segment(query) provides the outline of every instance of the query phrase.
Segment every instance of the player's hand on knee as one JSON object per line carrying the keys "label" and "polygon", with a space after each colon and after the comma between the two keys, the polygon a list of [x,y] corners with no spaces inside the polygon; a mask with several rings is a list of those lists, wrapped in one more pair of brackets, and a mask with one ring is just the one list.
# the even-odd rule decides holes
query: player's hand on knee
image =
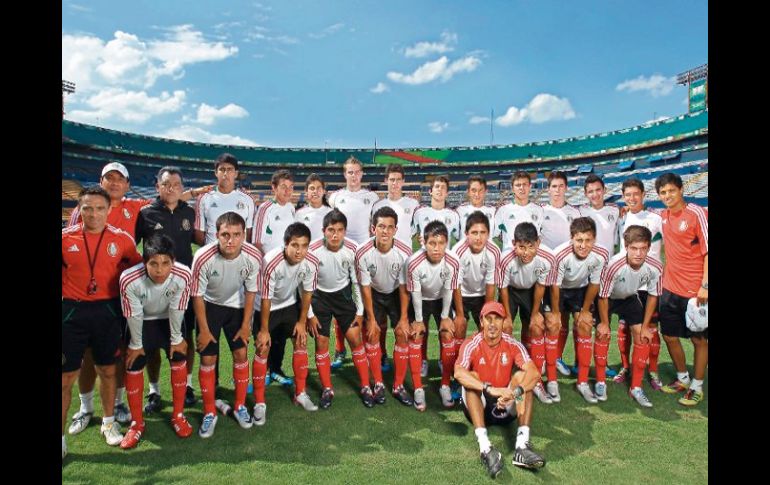
{"label": "player's hand on knee", "polygon": [[455,325],[454,321],[450,318],[446,317],[447,318],[442,318],[440,324],[440,331],[450,332],[448,333],[453,336],[455,331]]}
{"label": "player's hand on knee", "polygon": [[409,336],[413,339],[420,339],[425,333],[425,324],[421,321],[416,321],[412,323],[409,333]]}
{"label": "player's hand on knee", "polygon": [[297,345],[303,348],[306,346],[307,340],[307,334],[306,325],[303,325],[298,322],[295,325],[294,330],[292,336],[296,338]]}
{"label": "player's hand on knee", "polygon": [[307,329],[310,334],[315,338],[319,337],[321,325],[317,317],[313,316],[307,320]]}
{"label": "player's hand on knee", "polygon": [[269,331],[265,330],[260,330],[257,334],[256,342],[255,342],[257,350],[260,354],[271,346],[271,339]]}
{"label": "player's hand on knee", "polygon": [[210,332],[206,331],[207,332],[199,332],[197,338],[197,348],[200,353],[211,343],[216,343],[216,340]]}
{"label": "player's hand on knee", "polygon": [[608,323],[600,323],[596,329],[596,338],[599,340],[606,340],[610,339],[610,327]]}
{"label": "player's hand on knee", "polygon": [[173,356],[175,352],[181,353],[182,354],[186,354],[187,352],[187,343],[183,338],[180,343],[175,345],[174,344],[170,344],[169,355]]}
{"label": "player's hand on knee", "polygon": [[375,343],[379,342],[380,334],[380,330],[376,322],[377,321],[368,320],[367,323],[366,333],[367,341],[370,343]]}
{"label": "player's hand on knee", "polygon": [[142,356],[146,356],[143,348],[135,349],[128,348],[126,352],[125,363],[125,368],[130,369],[138,357]]}
{"label": "player's hand on knee", "polygon": [[233,342],[240,340],[247,346],[251,336],[251,329],[247,326],[242,326],[233,338]]}

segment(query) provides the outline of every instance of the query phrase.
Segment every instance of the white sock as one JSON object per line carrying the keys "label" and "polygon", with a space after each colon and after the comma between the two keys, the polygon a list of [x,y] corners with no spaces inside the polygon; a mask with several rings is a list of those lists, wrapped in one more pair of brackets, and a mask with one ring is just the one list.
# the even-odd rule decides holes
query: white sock
{"label": "white sock", "polygon": [[481,454],[487,452],[491,449],[491,442],[489,441],[486,428],[476,428],[475,433],[479,446]]}
{"label": "white sock", "polygon": [[187,387],[192,387],[192,375],[191,373],[187,375]]}
{"label": "white sock", "polygon": [[92,413],[94,409],[93,403],[94,391],[83,394],[79,394],[80,399],[81,403],[80,407],[80,411],[86,413]]}
{"label": "white sock", "polygon": [[160,395],[159,383],[157,382],[150,382],[149,385],[151,395],[153,393]]}
{"label": "white sock", "polygon": [[518,428],[515,447],[520,448],[524,447],[529,440],[530,434],[529,432],[530,430],[528,426],[519,426]]}
{"label": "white sock", "polygon": [[103,417],[102,420],[102,425],[107,425],[113,423],[115,420],[114,416],[111,416],[107,417]]}
{"label": "white sock", "polygon": [[682,372],[677,372],[677,376],[678,380],[684,384],[687,384],[690,380],[689,373],[686,371]]}
{"label": "white sock", "polygon": [[125,387],[120,387],[116,389],[115,405],[122,404],[124,395]]}
{"label": "white sock", "polygon": [[704,380],[692,379],[689,389],[693,390],[694,391],[702,391],[703,381]]}
{"label": "white sock", "polygon": [[66,443],[65,436],[63,433],[62,438],[62,446],[63,448],[66,447]]}

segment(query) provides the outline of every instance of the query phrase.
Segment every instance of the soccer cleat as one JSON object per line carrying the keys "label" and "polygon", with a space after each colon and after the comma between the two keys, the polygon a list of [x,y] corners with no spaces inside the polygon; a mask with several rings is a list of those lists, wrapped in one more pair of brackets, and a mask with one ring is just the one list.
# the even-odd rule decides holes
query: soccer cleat
{"label": "soccer cleat", "polygon": [[427,360],[423,360],[422,362],[420,374],[421,374],[421,377],[427,377],[428,375],[428,373],[429,365]]}
{"label": "soccer cleat", "polygon": [[129,449],[134,448],[137,446],[141,439],[145,426],[143,423],[141,426],[134,421],[120,443],[120,449]]}
{"label": "soccer cleat", "polygon": [[147,397],[147,403],[144,408],[144,414],[151,414],[158,411],[162,408],[161,401],[161,396],[157,393],[149,393]]}
{"label": "soccer cleat", "polygon": [[596,382],[594,391],[596,399],[603,402],[607,400],[607,386],[605,382]]}
{"label": "soccer cleat", "polygon": [[319,404],[322,409],[327,409],[332,406],[332,401],[334,397],[334,392],[332,388],[324,388],[322,392],[319,400]]}
{"label": "soccer cleat", "polygon": [[276,382],[281,385],[287,387],[293,385],[294,383],[293,379],[280,372],[271,372],[270,374],[271,380]]}
{"label": "soccer cleat", "polygon": [[253,409],[253,420],[255,425],[260,426],[264,425],[266,422],[266,403],[256,403]]}
{"label": "soccer cleat", "polygon": [[388,357],[385,355],[382,356],[381,365],[381,371],[384,372],[388,372],[392,370],[392,366],[389,361]]}
{"label": "soccer cleat", "polygon": [[242,429],[247,429],[251,428],[253,424],[251,416],[248,411],[245,405],[241,405],[236,409],[234,410],[233,415],[236,420]]}
{"label": "soccer cleat", "polygon": [[407,406],[411,406],[415,403],[412,398],[404,387],[403,385],[399,386],[399,387],[392,390],[392,393],[395,399]]}
{"label": "soccer cleat", "polygon": [[522,467],[532,469],[542,468],[545,464],[545,459],[533,451],[529,442],[527,441],[523,447],[517,447],[514,452],[511,464]]}
{"label": "soccer cleat", "polygon": [[181,412],[176,416],[171,418],[171,423],[174,430],[176,434],[179,438],[186,438],[192,435],[193,431],[192,427],[186,418]]}
{"label": "soccer cleat", "polygon": [[618,384],[623,383],[630,377],[630,372],[628,368],[621,368],[619,372],[613,378],[613,382]]}
{"label": "soccer cleat", "polygon": [[480,455],[481,460],[484,465],[487,472],[493,479],[497,477],[502,470],[504,466],[502,455],[496,448],[492,447],[486,452],[482,452]]}
{"label": "soccer cleat", "polygon": [[318,407],[313,403],[311,399],[307,393],[303,391],[303,392],[298,395],[294,396],[294,404],[302,407],[307,411],[317,411]]}
{"label": "soccer cleat", "polygon": [[100,433],[104,436],[108,445],[112,446],[116,446],[120,444],[123,439],[123,436],[120,430],[120,425],[116,420],[111,423],[107,424],[102,424],[100,429]]}
{"label": "soccer cleat", "polygon": [[200,426],[198,434],[202,438],[208,438],[213,436],[215,428],[218,418],[215,413],[209,413],[204,416]]}
{"label": "soccer cleat", "polygon": [[346,351],[344,350],[341,352],[335,352],[335,356],[334,360],[331,364],[331,369],[335,370],[340,368],[343,366],[346,356]]}
{"label": "soccer cleat", "polygon": [[128,423],[132,421],[132,417],[129,409],[125,403],[121,402],[121,403],[114,405],[114,415],[116,420],[120,423],[124,424]]}
{"label": "soccer cleat", "polygon": [[93,415],[93,412],[84,413],[83,411],[79,411],[73,415],[71,424],[68,429],[68,434],[74,435],[79,433],[86,429]]}
{"label": "soccer cleat", "polygon": [[665,393],[669,394],[673,394],[687,391],[689,388],[689,382],[686,384],[682,383],[679,379],[676,379],[669,384],[662,387],[661,390]]}
{"label": "soccer cleat", "polygon": [[598,401],[596,397],[593,392],[592,392],[588,383],[584,382],[585,383],[577,383],[576,388],[579,393],[587,402],[595,405]]}
{"label": "soccer cleat", "polygon": [[548,394],[551,399],[553,403],[559,403],[561,399],[560,400],[559,386],[557,381],[549,381],[546,386]]}
{"label": "soccer cleat", "polygon": [[423,388],[419,388],[414,391],[414,405],[417,410],[421,412],[425,411],[427,406],[425,396],[425,391]]}
{"label": "soccer cleat", "polygon": [[659,391],[661,390],[663,386],[662,381],[661,381],[657,372],[649,372],[649,376],[648,380],[650,385],[655,391]]}
{"label": "soccer cleat", "polygon": [[606,367],[605,374],[607,378],[614,378],[616,375],[617,377],[618,372],[613,369],[609,367]]}
{"label": "soccer cleat", "polygon": [[386,398],[386,394],[385,387],[383,383],[376,383],[373,389],[373,393],[375,404],[385,404]]}
{"label": "soccer cleat", "polygon": [[688,389],[686,393],[678,401],[678,403],[684,406],[691,407],[695,406],[703,399],[704,395],[703,391],[696,391],[692,389]]}
{"label": "soccer cleat", "polygon": [[453,400],[458,401],[461,399],[462,395],[462,387],[459,382],[454,379],[450,381],[450,385],[451,393]]}
{"label": "soccer cleat", "polygon": [[272,375],[271,372],[267,372],[265,376],[265,386],[269,386],[270,385],[272,381],[271,376]]}
{"label": "soccer cleat", "polygon": [[538,382],[538,384],[534,387],[533,392],[536,397],[537,397],[539,401],[545,404],[552,404],[553,400],[549,394],[545,389],[542,382]]}
{"label": "soccer cleat", "polygon": [[577,376],[579,371],[577,364],[576,364],[570,367],[571,376],[572,375]]}
{"label": "soccer cleat", "polygon": [[360,394],[363,404],[368,408],[372,408],[375,403],[372,391],[369,386],[365,386],[361,388]]}
{"label": "soccer cleat", "polygon": [[637,387],[629,390],[629,394],[637,403],[643,407],[651,408],[653,405],[649,400],[643,391],[641,387]]}
{"label": "soccer cleat", "polygon": [[556,360],[556,365],[558,372],[564,376],[570,376],[573,374],[572,373],[569,366],[560,358]]}
{"label": "soccer cleat", "polygon": [[185,406],[191,406],[195,404],[196,404],[197,400],[195,396],[193,388],[191,386],[187,386],[185,394],[184,402]]}
{"label": "soccer cleat", "polygon": [[442,385],[439,390],[443,406],[447,408],[452,408],[455,404],[451,394],[451,388],[447,385]]}

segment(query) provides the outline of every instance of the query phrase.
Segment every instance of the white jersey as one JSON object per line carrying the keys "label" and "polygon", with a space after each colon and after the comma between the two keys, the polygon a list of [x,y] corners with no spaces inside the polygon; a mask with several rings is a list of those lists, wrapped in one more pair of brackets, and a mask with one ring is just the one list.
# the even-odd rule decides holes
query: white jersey
{"label": "white jersey", "polygon": [[441,209],[435,209],[430,206],[421,206],[416,209],[412,223],[413,227],[413,232],[416,233],[421,241],[425,227],[432,221],[439,221],[445,224],[447,228],[450,241],[453,236],[459,240],[460,236],[459,227],[460,229],[460,219],[457,211],[448,207]]}
{"label": "white jersey", "polygon": [[252,227],[255,213],[255,205],[251,196],[241,189],[234,190],[227,194],[221,193],[217,186],[215,189],[199,197],[195,210],[195,229],[205,232],[205,245],[216,241],[216,221],[219,216],[227,212],[236,212],[244,218],[246,224],[245,228],[248,229]]}
{"label": "white jersey", "polygon": [[593,219],[596,224],[597,235],[596,236],[596,244],[600,245],[607,250],[610,255],[614,254],[614,250],[618,235],[617,229],[619,218],[619,211],[618,207],[614,205],[606,204],[599,210],[595,209],[588,204],[584,204],[579,208],[581,216]]}
{"label": "white jersey", "polygon": [[325,215],[333,209],[327,205],[322,205],[318,208],[314,208],[309,205],[307,205],[296,211],[295,216],[295,222],[300,222],[306,225],[311,230],[311,240],[315,240],[319,238],[323,237],[323,220]]}
{"label": "white jersey", "polygon": [[452,249],[458,257],[463,270],[463,277],[461,283],[461,294],[465,297],[477,297],[486,295],[486,285],[498,285],[498,279],[501,254],[499,248],[489,239],[485,247],[481,252],[474,254],[469,245],[467,239],[464,239]]}
{"label": "white jersey", "polygon": [[585,259],[579,259],[573,250],[572,241],[568,241],[554,249],[555,260],[550,275],[549,285],[557,285],[562,288],[569,289],[583,288],[589,284],[599,284],[602,272],[607,263],[609,256],[607,250],[600,246],[596,245]]}
{"label": "white jersey", "polygon": [[571,222],[575,219],[581,217],[580,212],[577,208],[571,205],[566,204],[558,209],[549,203],[542,206],[544,211],[541,232],[541,242],[549,248],[554,248],[571,239],[570,228]]}
{"label": "white jersey", "polygon": [[476,211],[480,211],[488,217],[490,228],[490,237],[492,237],[491,233],[494,225],[496,209],[495,207],[485,205],[480,207],[476,207],[469,203],[465,203],[458,206],[455,211],[459,214],[460,228],[460,239],[465,238],[466,221],[471,214]]}
{"label": "white jersey", "polygon": [[327,293],[335,292],[343,289],[350,285],[352,286],[353,299],[356,305],[356,315],[363,315],[364,309],[355,268],[355,259],[357,247],[353,241],[345,238],[343,244],[339,250],[335,252],[329,250],[326,246],[322,237],[310,244],[309,250],[318,260],[318,278],[317,289]]}
{"label": "white jersey", "polygon": [[446,250],[444,258],[437,264],[430,263],[427,258],[427,253],[425,249],[421,249],[412,255],[408,262],[406,278],[408,291],[412,292],[421,291],[423,301],[441,299],[445,290],[450,291],[459,288],[463,278],[461,265],[457,256],[452,250]]}
{"label": "white jersey", "polygon": [[632,225],[638,225],[648,228],[652,234],[652,243],[648,254],[656,259],[660,260],[662,241],[662,216],[646,210],[635,213],[627,212],[618,224],[618,236],[620,243],[620,247],[621,251],[625,251],[625,242],[623,238],[623,233],[625,229]]}
{"label": "white jersey", "polygon": [[215,241],[200,248],[194,255],[192,266],[192,283],[191,296],[201,296],[205,301],[219,305],[234,308],[244,308],[245,302],[245,292],[261,292],[260,274],[262,266],[262,253],[250,243],[244,242],[240,254],[232,259],[227,259],[222,256],[219,250],[219,243]]}
{"label": "white jersey", "polygon": [[411,248],[395,237],[393,247],[386,253],[380,252],[376,247],[374,236],[357,248],[355,260],[358,280],[361,286],[370,286],[379,293],[390,294],[400,286],[406,284],[406,265],[409,258],[412,254]]}
{"label": "white jersey", "polygon": [[493,237],[500,237],[503,243],[503,251],[512,248],[515,228],[519,223],[526,222],[530,222],[534,224],[539,235],[541,232],[541,226],[543,219],[543,208],[538,205],[531,202],[524,206],[517,204],[514,202],[510,202],[500,207],[499,207],[495,214],[493,231]]}
{"label": "white jersey", "polygon": [[502,261],[500,267],[499,288],[510,287],[517,289],[530,289],[537,283],[547,287],[551,270],[554,266],[555,257],[552,251],[547,247],[542,244],[538,248],[535,257],[529,263],[525,264],[516,255],[515,250],[511,250],[505,251],[502,255]]}
{"label": "white jersey", "polygon": [[285,259],[284,248],[275,248],[264,256],[263,289],[261,298],[271,300],[271,312],[280,309],[296,304],[297,291],[300,286],[306,293],[316,290],[318,278],[318,259],[310,251],[301,262],[291,266]]}
{"label": "white jersey", "polygon": [[414,234],[412,222],[414,214],[419,204],[417,200],[410,197],[402,196],[399,200],[394,201],[386,197],[376,202],[372,208],[372,216],[380,207],[391,207],[396,213],[398,217],[396,237],[411,246],[412,235]]}
{"label": "white jersey", "polygon": [[369,233],[371,210],[374,204],[379,200],[379,196],[374,192],[364,189],[353,192],[346,188],[332,192],[328,198],[328,202],[332,208],[336,208],[343,212],[347,218],[348,223],[347,225],[346,236],[357,244],[361,244],[370,237]]}
{"label": "white jersey", "polygon": [[284,235],[287,227],[291,224],[295,222],[295,209],[293,204],[289,202],[283,205],[278,204],[275,200],[268,200],[260,204],[256,211],[251,242],[254,244],[259,243],[263,244],[261,248],[264,254],[276,248],[282,248],[284,245]]}
{"label": "white jersey", "polygon": [[624,299],[637,294],[638,290],[647,289],[649,295],[658,296],[662,293],[662,277],[663,267],[661,262],[648,255],[639,270],[633,270],[627,261],[627,254],[619,253],[612,258],[602,273],[599,294],[599,298]]}
{"label": "white jersey", "polygon": [[142,326],[144,320],[150,320],[169,319],[171,334],[171,344],[175,345],[180,343],[183,339],[181,328],[185,312],[189,302],[192,275],[189,267],[175,261],[167,280],[160,284],[155,284],[147,274],[143,262],[125,270],[121,275],[119,282],[121,303],[123,314],[126,318],[131,332],[131,341],[128,347],[135,350],[142,348]]}

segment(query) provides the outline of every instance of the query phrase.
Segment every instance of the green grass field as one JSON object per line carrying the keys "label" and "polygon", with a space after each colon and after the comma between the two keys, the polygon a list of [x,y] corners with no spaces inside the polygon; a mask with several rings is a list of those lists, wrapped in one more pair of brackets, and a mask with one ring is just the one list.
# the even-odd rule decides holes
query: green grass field
{"label": "green grass field", "polygon": [[[366,409],[357,397],[357,374],[349,358],[344,368],[332,374],[336,397],[332,408],[310,413],[292,405],[289,390],[272,383],[267,390],[268,413],[266,426],[242,430],[233,419],[220,416],[214,437],[203,441],[196,432],[202,417],[202,402],[185,411],[196,433],[185,441],[177,438],[170,426],[171,396],[167,362],[162,367],[163,412],[148,418],[144,440],[131,452],[107,446],[99,432],[101,409],[97,392],[96,416],[87,430],[76,436],[67,436],[69,453],[63,463],[63,483],[248,483],[490,483],[478,456],[478,448],[472,428],[459,408],[444,410],[439,399],[438,340],[434,326],[430,339],[431,376],[426,380],[428,409],[424,414],[400,404],[389,395],[386,405]],[[609,401],[595,405],[586,404],[574,389],[575,378],[560,377],[561,404],[544,405],[536,401],[531,434],[534,449],[546,457],[547,467],[535,473],[512,466],[510,462],[515,441],[515,425],[509,428],[490,427],[490,441],[503,452],[506,465],[497,482],[506,483],[564,482],[569,483],[705,483],[708,479],[708,380],[705,387],[706,399],[694,410],[677,405],[675,396],[652,391],[645,380],[645,390],[655,407],[644,410],[628,397],[626,385],[608,384]],[[221,370],[226,399],[232,401],[230,353],[223,348]],[[320,387],[310,344],[308,391],[316,403]],[[660,369],[662,379],[667,383],[675,374],[663,344]],[[615,368],[620,361],[613,334],[609,362]],[[292,375],[290,343],[283,369]],[[76,412],[79,402],[75,388],[69,416]],[[568,342],[564,360],[572,362],[572,344]],[[688,362],[692,362],[692,345],[685,342]],[[198,398],[197,359],[193,381]],[[392,374],[385,374],[386,386],[391,387]],[[393,338],[391,333],[387,349],[392,352]],[[253,404],[253,396],[248,396],[249,409]]]}

